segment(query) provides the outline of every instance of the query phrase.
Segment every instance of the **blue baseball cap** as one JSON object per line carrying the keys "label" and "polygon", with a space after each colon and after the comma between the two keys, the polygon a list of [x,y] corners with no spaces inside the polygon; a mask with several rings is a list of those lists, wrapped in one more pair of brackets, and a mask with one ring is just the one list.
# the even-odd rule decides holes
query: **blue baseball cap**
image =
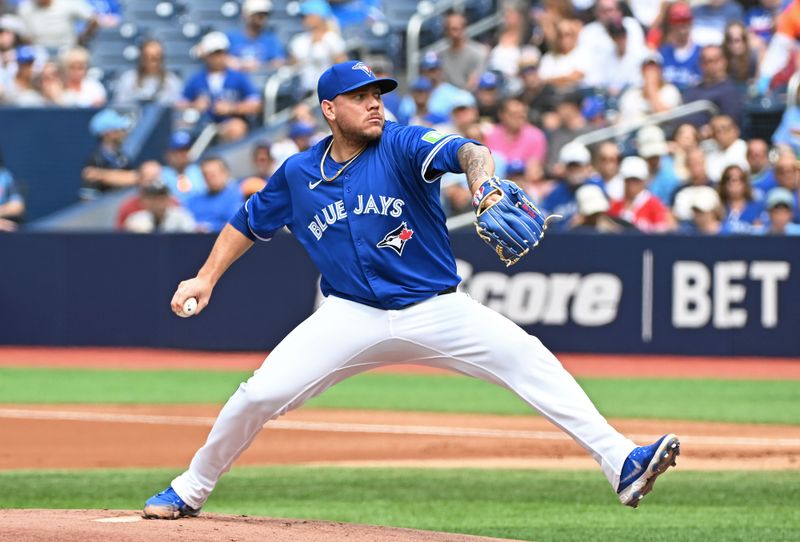
{"label": "blue baseball cap", "polygon": [[16,59],[17,63],[31,63],[35,62],[36,58],[36,49],[31,46],[21,46],[16,49]]}
{"label": "blue baseball cap", "polygon": [[782,187],[776,187],[769,191],[766,198],[766,206],[769,211],[780,205],[785,206],[791,210],[794,210],[795,206],[795,198],[791,191]]}
{"label": "blue baseball cap", "polygon": [[600,96],[593,95],[591,96],[587,96],[583,101],[581,105],[581,115],[587,119],[592,120],[605,114],[606,108],[606,101]]}
{"label": "blue baseball cap", "polygon": [[420,61],[420,70],[426,70],[437,69],[441,67],[441,62],[438,55],[434,51],[429,51],[424,55]]}
{"label": "blue baseball cap", "polygon": [[431,80],[425,77],[420,77],[413,81],[410,87],[411,91],[430,91],[434,88]]}
{"label": "blue baseball cap", "polygon": [[318,82],[317,91],[320,102],[326,100],[331,101],[337,96],[371,84],[378,84],[382,94],[390,92],[398,86],[398,82],[391,78],[376,78],[370,67],[360,61],[348,61],[332,65],[321,75]]}
{"label": "blue baseball cap", "polygon": [[451,109],[454,110],[459,108],[472,107],[476,107],[477,103],[475,98],[470,92],[466,91],[462,91],[453,95],[450,102]]}
{"label": "blue baseball cap", "polygon": [[311,137],[316,131],[314,126],[306,122],[300,121],[296,121],[290,125],[288,134],[290,138]]}
{"label": "blue baseball cap", "polygon": [[181,130],[173,133],[170,138],[169,147],[170,150],[182,150],[191,147],[192,142],[192,138],[190,133]]}
{"label": "blue baseball cap", "polygon": [[499,82],[498,78],[496,74],[492,72],[486,72],[479,78],[478,88],[483,89],[492,89],[497,88]]}
{"label": "blue baseball cap", "polygon": [[317,15],[326,19],[333,17],[333,12],[327,1],[323,0],[306,0],[300,4],[299,13],[301,16],[310,15]]}
{"label": "blue baseball cap", "polygon": [[130,126],[130,121],[113,109],[103,109],[91,118],[89,127],[92,134],[99,137],[109,132],[117,130],[127,130]]}

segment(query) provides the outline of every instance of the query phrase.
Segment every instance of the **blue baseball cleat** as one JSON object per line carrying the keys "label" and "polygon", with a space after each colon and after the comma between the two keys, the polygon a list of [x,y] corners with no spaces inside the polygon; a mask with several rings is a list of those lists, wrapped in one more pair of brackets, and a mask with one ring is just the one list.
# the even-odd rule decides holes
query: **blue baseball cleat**
{"label": "blue baseball cleat", "polygon": [[147,519],[177,519],[181,517],[195,517],[199,515],[201,509],[195,509],[188,506],[177,494],[171,486],[165,490],[152,497],[146,501],[143,511],[143,517]]}
{"label": "blue baseball cleat", "polygon": [[666,434],[653,444],[635,448],[628,456],[623,466],[617,491],[620,500],[623,504],[636,508],[643,497],[651,491],[658,476],[663,473],[671,466],[675,466],[677,457],[680,453],[680,443],[678,437],[674,434]]}

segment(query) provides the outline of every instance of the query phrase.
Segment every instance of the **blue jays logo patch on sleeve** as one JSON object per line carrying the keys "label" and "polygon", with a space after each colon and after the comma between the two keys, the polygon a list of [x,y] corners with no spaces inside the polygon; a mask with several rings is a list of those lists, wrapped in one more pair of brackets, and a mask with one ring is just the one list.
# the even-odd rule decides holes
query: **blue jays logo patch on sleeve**
{"label": "blue jays logo patch on sleeve", "polygon": [[391,249],[401,256],[406,243],[413,237],[414,231],[406,226],[408,225],[404,220],[398,227],[386,234],[384,238],[376,246],[379,248],[389,248]]}

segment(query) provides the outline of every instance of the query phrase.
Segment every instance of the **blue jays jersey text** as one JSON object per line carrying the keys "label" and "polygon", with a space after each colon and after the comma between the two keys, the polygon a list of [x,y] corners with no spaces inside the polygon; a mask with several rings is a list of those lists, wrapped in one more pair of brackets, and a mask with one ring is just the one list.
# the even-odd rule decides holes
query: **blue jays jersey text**
{"label": "blue jays jersey text", "polygon": [[[457,157],[458,148],[470,140],[433,131],[428,128],[386,122],[382,138],[370,145],[332,182],[325,181],[320,174],[320,162],[330,141],[330,136],[310,149],[289,158],[270,179],[263,190],[253,195],[245,204],[249,234],[261,239],[269,239],[280,227],[287,226],[304,246],[322,274],[321,286],[323,293],[386,309],[397,309],[428,298],[440,291],[456,285],[459,281],[439,197],[439,176],[444,172],[461,172]],[[324,163],[325,175],[330,178],[344,166],[327,156]]]}

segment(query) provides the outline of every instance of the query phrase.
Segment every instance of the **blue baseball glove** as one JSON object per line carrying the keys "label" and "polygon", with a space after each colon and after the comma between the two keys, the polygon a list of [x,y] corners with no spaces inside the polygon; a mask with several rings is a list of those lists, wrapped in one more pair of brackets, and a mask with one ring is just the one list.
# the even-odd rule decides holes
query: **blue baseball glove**
{"label": "blue baseball glove", "polygon": [[560,219],[561,215],[551,215],[546,218],[519,187],[512,182],[493,177],[481,185],[474,195],[473,204],[476,214],[475,226],[478,234],[486,243],[490,245],[507,267],[513,265],[531,249],[537,246],[544,235],[550,221]]}

